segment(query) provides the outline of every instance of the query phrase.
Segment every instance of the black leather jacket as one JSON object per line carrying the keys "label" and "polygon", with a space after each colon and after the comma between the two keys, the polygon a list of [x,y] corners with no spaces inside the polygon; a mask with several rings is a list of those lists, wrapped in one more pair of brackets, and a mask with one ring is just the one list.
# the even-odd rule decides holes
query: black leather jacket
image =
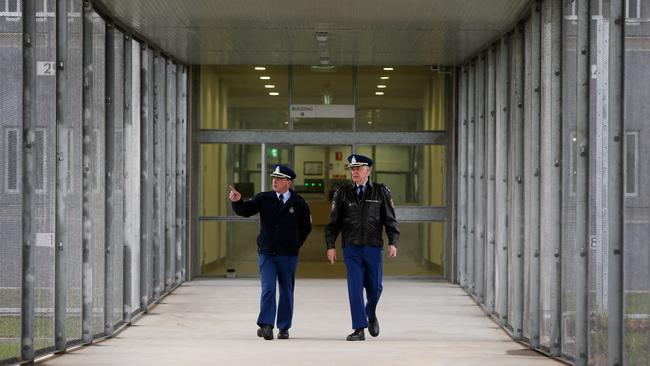
{"label": "black leather jacket", "polygon": [[385,229],[390,245],[398,245],[400,232],[396,218],[390,191],[383,184],[373,183],[369,180],[364,191],[363,199],[359,200],[353,183],[340,187],[334,194],[329,224],[325,227],[325,237],[328,250],[335,247],[337,235],[342,232],[343,246],[350,245],[360,245],[383,246],[382,225]]}

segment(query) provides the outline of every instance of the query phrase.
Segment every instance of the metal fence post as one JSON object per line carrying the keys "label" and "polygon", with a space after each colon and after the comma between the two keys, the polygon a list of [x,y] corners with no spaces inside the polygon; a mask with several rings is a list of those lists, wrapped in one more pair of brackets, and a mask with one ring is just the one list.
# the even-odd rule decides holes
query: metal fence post
{"label": "metal fence post", "polygon": [[608,151],[608,216],[609,226],[608,269],[608,299],[607,303],[608,321],[608,365],[619,366],[623,364],[623,349],[622,345],[624,337],[623,326],[623,273],[624,217],[623,205],[624,199],[623,172],[624,112],[624,62],[625,46],[624,37],[625,15],[625,1],[619,0],[611,0],[609,28],[609,106]]}
{"label": "metal fence post", "polygon": [[484,286],[485,280],[484,272],[485,256],[485,217],[486,213],[485,208],[486,199],[485,194],[485,138],[485,66],[485,54],[481,53],[477,58],[476,63],[475,86],[475,107],[475,138],[476,142],[475,147],[475,187],[476,194],[475,205],[476,219],[475,224],[476,228],[475,237],[476,252],[475,285],[477,300],[482,304],[485,300]]}
{"label": "metal fence post", "polygon": [[511,144],[510,165],[512,169],[510,173],[511,179],[511,209],[509,213],[510,245],[510,251],[513,255],[510,269],[512,273],[513,282],[511,286],[513,299],[512,306],[513,319],[510,320],[513,327],[513,337],[518,340],[523,339],[524,280],[524,234],[523,230],[524,224],[523,220],[524,212],[523,188],[524,178],[523,120],[524,94],[524,28],[520,25],[513,31],[512,53],[511,77],[512,83],[512,99],[510,119],[511,123],[510,130]]}
{"label": "metal fence post", "polygon": [[37,106],[36,93],[36,56],[35,52],[36,30],[35,0],[24,0],[22,9],[23,19],[23,94],[22,98],[23,102],[22,121],[23,125],[22,144],[23,157],[22,162],[22,260],[21,337],[21,359],[30,362],[34,360],[35,306],[35,221],[36,208],[34,180],[35,180],[34,172],[36,156],[35,145],[36,110]]}
{"label": "metal fence post", "polygon": [[495,221],[495,247],[497,260],[496,293],[496,310],[499,315],[499,324],[503,326],[508,323],[508,260],[507,255],[508,251],[507,224],[507,193],[509,188],[507,179],[508,161],[508,118],[509,114],[508,97],[508,85],[509,81],[508,68],[508,37],[502,37],[498,53],[498,63],[496,81],[497,114],[495,136],[496,159],[495,166]]}
{"label": "metal fence post", "polygon": [[590,69],[590,29],[591,17],[590,0],[578,0],[576,3],[578,23],[577,32],[577,61],[576,136],[578,150],[577,154],[576,199],[576,243],[578,250],[576,273],[576,357],[575,361],[577,366],[586,366],[588,362],[588,277],[589,267],[588,263],[589,237],[589,203],[588,199],[589,187],[589,162],[590,158],[589,147],[590,131],[589,127],[590,111],[590,84],[591,80]]}
{"label": "metal fence post", "polygon": [[105,72],[105,114],[106,118],[105,151],[106,166],[105,179],[105,248],[104,305],[104,336],[112,336],[113,332],[113,275],[114,271],[113,252],[116,243],[113,234],[113,223],[115,214],[114,209],[114,193],[115,187],[114,172],[117,168],[116,166],[114,144],[115,146],[115,112],[114,108],[115,94],[115,29],[112,23],[106,23]]}
{"label": "metal fence post", "polygon": [[133,45],[130,36],[124,35],[124,46],[123,62],[124,68],[124,103],[123,107],[124,119],[124,127],[125,131],[124,135],[125,143],[124,149],[126,158],[124,160],[125,181],[124,190],[124,211],[125,237],[123,251],[123,287],[124,291],[123,304],[123,319],[126,324],[131,324],[133,308],[137,305],[132,302],[133,285],[132,285],[134,266],[132,266],[133,254],[133,245],[132,236],[128,234],[132,232],[131,226],[136,225],[133,221],[139,221],[139,217],[132,217],[135,213],[131,211],[134,206],[133,198],[130,195],[131,190],[135,190],[136,185],[134,180],[138,178],[130,167],[136,159],[139,160],[139,154],[135,156],[131,155],[134,141],[133,138],[133,102],[132,98],[133,92],[132,49]]}
{"label": "metal fence post", "polygon": [[467,153],[467,107],[466,103],[467,99],[467,66],[460,66],[459,89],[459,107],[458,130],[458,160],[457,216],[457,241],[458,259],[457,276],[459,284],[463,287],[467,287],[466,266],[467,236],[467,218],[466,214],[467,210],[466,204],[467,184],[466,159]]}
{"label": "metal fence post", "polygon": [[68,18],[68,1],[57,1],[56,6],[56,33],[57,37],[56,50],[56,119],[57,123],[56,130],[57,135],[56,150],[59,155],[56,165],[56,225],[55,256],[55,351],[65,351],[67,340],[66,322],[67,318],[67,277],[65,253],[66,248],[70,241],[66,226],[68,212],[65,200],[64,188],[66,181],[67,172],[61,169],[59,161],[66,158],[71,165],[70,156],[63,156],[62,152],[65,148],[63,144],[66,127],[70,123],[66,120],[67,106],[67,80],[68,74],[67,70],[68,34],[67,28]]}
{"label": "metal fence post", "polygon": [[141,115],[140,156],[141,161],[140,168],[141,185],[140,230],[141,234],[140,247],[140,309],[146,312],[152,295],[152,278],[153,274],[152,251],[152,229],[153,191],[152,187],[153,175],[153,123],[152,119],[153,97],[152,88],[153,84],[151,51],[143,44],[141,50],[141,69],[140,86],[141,94],[140,111]]}
{"label": "metal fence post", "polygon": [[82,342],[86,344],[91,343],[93,338],[92,326],[93,322],[93,279],[91,249],[93,238],[93,217],[91,213],[92,182],[91,171],[95,167],[90,165],[92,160],[90,143],[92,139],[93,119],[93,23],[92,15],[93,11],[90,1],[83,1],[83,46],[82,55],[83,75],[82,106],[83,114],[82,118],[83,136],[83,148],[82,203],[82,293]]}
{"label": "metal fence post", "polygon": [[540,142],[541,78],[541,14],[540,1],[535,1],[531,11],[531,74],[530,129],[530,161],[527,165],[528,171],[526,175],[530,182],[530,222],[527,240],[529,241],[530,270],[529,291],[530,296],[529,311],[529,323],[530,345],[534,348],[540,348],[540,213]]}
{"label": "metal fence post", "polygon": [[467,282],[468,291],[471,295],[475,295],[475,269],[476,265],[475,261],[476,245],[476,234],[475,219],[476,215],[475,204],[475,169],[474,165],[475,159],[475,111],[475,84],[476,66],[473,59],[468,66],[467,109],[467,174],[467,229],[468,233],[467,238],[467,256],[466,260]]}
{"label": "metal fence post", "polygon": [[486,171],[487,185],[486,222],[486,297],[485,302],[490,313],[494,313],[495,309],[495,217],[495,153],[496,107],[496,45],[491,45],[487,52],[487,86],[486,90],[487,98],[486,111],[488,118],[486,119],[487,123],[485,130],[487,144],[486,159],[487,173]]}
{"label": "metal fence post", "polygon": [[543,199],[549,199],[549,210],[546,219],[548,232],[547,233],[548,242],[551,246],[553,255],[552,268],[550,272],[551,294],[551,334],[550,355],[557,357],[561,356],[561,282],[562,278],[561,271],[561,257],[562,207],[561,203],[562,197],[562,105],[562,42],[563,2],[559,0],[552,0],[551,5],[551,43],[550,68],[552,72],[550,84],[550,155],[553,165],[550,170],[549,195]]}

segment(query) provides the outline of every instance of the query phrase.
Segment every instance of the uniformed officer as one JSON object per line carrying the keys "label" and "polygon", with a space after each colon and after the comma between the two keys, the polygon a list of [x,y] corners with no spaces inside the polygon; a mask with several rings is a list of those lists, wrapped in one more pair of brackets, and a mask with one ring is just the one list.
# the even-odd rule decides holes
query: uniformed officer
{"label": "uniformed officer", "polygon": [[288,339],[292,323],[295,276],[299,250],[311,231],[311,216],[308,204],[290,188],[292,182],[296,177],[296,173],[285,165],[275,165],[272,174],[272,191],[262,192],[245,201],[241,200],[241,194],[231,187],[229,197],[232,202],[232,207],[237,215],[248,217],[260,213],[260,231],[257,239],[258,249],[258,263],[261,279],[261,290],[260,311],[257,321],[259,328],[256,335],[267,340],[274,339],[273,329],[276,319],[276,280],[279,285],[280,293],[277,314],[278,339]]}
{"label": "uniformed officer", "polygon": [[[330,218],[330,223],[326,226],[325,235],[327,247],[327,256],[332,265],[336,260],[335,244],[337,236],[341,231],[345,264],[347,269],[347,281],[353,333],[347,336],[348,341],[365,341],[365,327],[372,337],[379,336],[379,323],[377,318],[376,309],[382,290],[382,252],[383,248],[382,229],[385,228],[389,243],[388,248],[388,257],[395,257],[400,234],[389,189],[383,184],[372,182],[369,178],[374,160],[362,155],[353,154],[348,157],[349,167],[351,171],[352,184],[341,186],[334,194]],[[365,287],[367,303],[362,295]]]}

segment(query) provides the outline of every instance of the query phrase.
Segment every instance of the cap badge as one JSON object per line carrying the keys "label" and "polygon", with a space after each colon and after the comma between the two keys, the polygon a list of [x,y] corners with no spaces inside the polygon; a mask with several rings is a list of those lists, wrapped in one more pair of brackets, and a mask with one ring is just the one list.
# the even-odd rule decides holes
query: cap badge
{"label": "cap badge", "polygon": [[350,164],[356,164],[357,162],[355,156],[352,156],[352,158]]}
{"label": "cap badge", "polygon": [[274,172],[275,173],[280,173],[280,168],[281,167],[277,166]]}

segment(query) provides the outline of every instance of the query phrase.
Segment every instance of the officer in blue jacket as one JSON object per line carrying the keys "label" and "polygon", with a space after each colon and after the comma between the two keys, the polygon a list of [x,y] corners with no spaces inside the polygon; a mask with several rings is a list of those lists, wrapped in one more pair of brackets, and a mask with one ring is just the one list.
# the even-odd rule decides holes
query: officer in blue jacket
{"label": "officer in blue jacket", "polygon": [[294,284],[299,250],[312,230],[310,208],[303,198],[289,188],[296,177],[296,173],[288,167],[280,164],[274,166],[272,174],[272,191],[262,192],[245,201],[241,199],[241,194],[231,186],[229,197],[232,202],[232,207],[237,215],[248,217],[260,213],[260,231],[257,239],[258,249],[258,263],[261,279],[261,290],[260,311],[257,321],[259,328],[256,335],[267,340],[274,339],[273,329],[276,319],[276,280],[279,285],[280,293],[277,314],[278,339],[288,339],[292,321]]}

